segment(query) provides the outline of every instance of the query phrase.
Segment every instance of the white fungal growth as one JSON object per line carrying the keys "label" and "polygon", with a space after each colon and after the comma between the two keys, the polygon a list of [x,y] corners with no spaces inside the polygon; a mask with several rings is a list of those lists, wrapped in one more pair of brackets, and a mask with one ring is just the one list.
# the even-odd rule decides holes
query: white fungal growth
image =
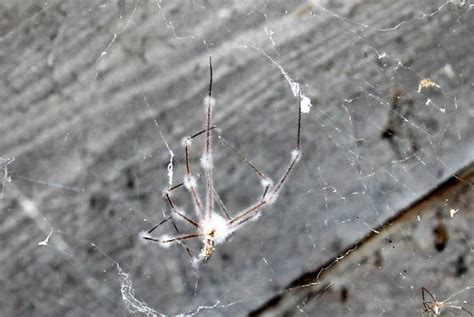
{"label": "white fungal growth", "polygon": [[292,160],[297,159],[296,163],[297,162],[298,162],[301,157],[301,151],[297,149],[295,149],[291,151],[291,158]]}
{"label": "white fungal growth", "polygon": [[167,187],[163,189],[161,193],[162,193],[162,197],[166,197],[165,196],[170,194],[169,189],[168,187]]}
{"label": "white fungal growth", "polygon": [[189,190],[193,188],[196,188],[197,186],[196,178],[194,176],[190,175],[186,175],[183,180],[183,185],[184,183],[185,188]]}
{"label": "white fungal growth", "polygon": [[28,199],[22,199],[20,202],[20,204],[24,211],[28,212],[29,213],[36,213],[38,210],[35,205],[34,202]]}
{"label": "white fungal growth", "polygon": [[254,215],[250,220],[250,221],[254,221],[253,222],[258,220],[260,218],[261,214],[262,213],[257,213],[256,215],[255,213],[255,217]]}
{"label": "white fungal growth", "polygon": [[169,248],[172,244],[173,243],[167,242],[165,242],[170,240],[173,239],[171,236],[165,234],[161,236],[158,239],[162,241],[162,243],[160,245],[164,248]]}
{"label": "white fungal growth", "polygon": [[[186,216],[186,213],[183,209],[176,206],[175,205],[175,210],[179,213]],[[184,220],[183,218],[182,220]]]}
{"label": "white fungal growth", "polygon": [[276,202],[276,201],[278,197],[278,192],[272,192],[267,194],[266,194],[264,198],[263,197],[263,201],[269,205],[271,205]]}
{"label": "white fungal growth", "polygon": [[204,169],[212,169],[213,165],[212,155],[208,154],[210,155],[203,154],[201,158],[201,164]]}
{"label": "white fungal growth", "polygon": [[301,112],[304,113],[309,113],[312,106],[310,98],[304,95],[302,95],[301,98]]}
{"label": "white fungal growth", "polygon": [[141,243],[146,244],[150,241],[144,238],[149,237],[150,237],[147,231],[141,231],[139,234],[139,239]]}
{"label": "white fungal growth", "polygon": [[198,270],[199,268],[199,266],[202,261],[203,260],[198,257],[194,257],[192,258],[192,262],[191,264],[194,270]]}
{"label": "white fungal growth", "polygon": [[228,226],[226,220],[222,217],[215,213],[213,213],[210,218],[203,221],[202,226],[202,231],[206,239],[213,240],[216,244],[222,242],[230,235],[231,231]]}
{"label": "white fungal growth", "polygon": [[[254,222],[255,221],[259,219],[261,215],[261,213],[254,213],[249,219],[248,217],[248,221]],[[240,223],[240,224],[232,226],[230,230],[231,230],[230,233],[237,231],[246,224],[244,223]]]}
{"label": "white fungal growth", "polygon": [[[185,212],[183,209],[176,206],[175,207],[176,211],[180,214],[186,216],[187,216],[186,210]],[[187,223],[187,220],[183,219],[185,218],[179,217],[174,218],[176,219],[183,222]]]}
{"label": "white fungal growth", "polygon": [[210,103],[211,109],[214,108],[215,104],[216,104],[216,100],[212,97],[208,96],[206,96],[203,101],[205,107],[207,108],[207,107]]}
{"label": "white fungal growth", "polygon": [[167,167],[168,181],[169,186],[171,186],[173,182],[173,165],[174,153],[170,150],[172,149],[167,149],[169,150],[170,158],[169,162]]}
{"label": "white fungal growth", "polygon": [[264,188],[273,186],[273,181],[271,179],[267,178],[262,178],[261,180],[261,184]]}
{"label": "white fungal growth", "polygon": [[181,144],[182,142],[183,147],[184,146],[190,147],[192,143],[192,139],[190,137],[187,137],[183,138]]}
{"label": "white fungal growth", "polygon": [[455,214],[460,210],[458,209],[450,209],[450,217],[453,218]]}

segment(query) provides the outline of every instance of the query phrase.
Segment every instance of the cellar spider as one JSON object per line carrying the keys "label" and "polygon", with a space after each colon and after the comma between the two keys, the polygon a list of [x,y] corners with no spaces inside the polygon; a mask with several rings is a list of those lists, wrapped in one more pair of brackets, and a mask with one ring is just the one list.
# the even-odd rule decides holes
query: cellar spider
{"label": "cellar spider", "polygon": [[[454,297],[470,289],[474,288],[474,286],[471,286],[464,289],[453,294],[442,301],[438,301],[435,296],[435,295],[430,292],[427,288],[423,287],[421,288],[422,292],[423,303],[424,309],[423,313],[427,313],[429,315],[439,316],[445,310],[450,308],[460,310],[472,317],[474,317],[472,313],[458,304],[462,303],[466,304],[468,301],[449,301]],[[431,300],[427,300],[426,294],[430,296]]]}
{"label": "cellar spider", "polygon": [[[241,210],[233,218],[229,214],[227,209],[214,188],[212,144],[211,130],[216,131],[215,127],[211,126],[212,112],[216,102],[212,96],[212,85],[213,81],[212,62],[210,57],[209,62],[210,77],[208,95],[204,98],[205,114],[205,129],[201,131],[183,139],[185,159],[185,173],[183,182],[164,191],[164,198],[171,210],[171,214],[162,221],[150,229],[142,238],[165,245],[173,243],[180,243],[185,247],[189,255],[192,256],[191,252],[184,242],[188,239],[201,238],[203,245],[197,260],[207,261],[215,249],[215,245],[221,243],[231,234],[246,222],[256,217],[268,206],[274,203],[288,178],[301,157],[301,94],[299,98],[299,108],[297,124],[296,148],[291,151],[291,158],[285,171],[276,183],[262,172],[239,152],[233,148],[218,135],[222,142],[230,148],[234,154],[238,155],[240,159],[252,169],[259,178],[264,190],[259,199],[248,207]],[[189,149],[194,138],[204,134],[205,138],[203,153],[201,157],[201,164],[204,171],[205,185],[205,197],[203,202],[197,188],[196,179],[191,170],[189,155]],[[185,188],[191,197],[198,220],[193,219],[174,204],[172,197],[172,192],[181,186]],[[170,219],[178,236],[156,238],[149,235],[156,229]],[[181,235],[176,225],[173,221],[172,215],[180,218],[194,228],[193,232]],[[216,202],[222,211],[223,216],[219,215],[214,208]]]}

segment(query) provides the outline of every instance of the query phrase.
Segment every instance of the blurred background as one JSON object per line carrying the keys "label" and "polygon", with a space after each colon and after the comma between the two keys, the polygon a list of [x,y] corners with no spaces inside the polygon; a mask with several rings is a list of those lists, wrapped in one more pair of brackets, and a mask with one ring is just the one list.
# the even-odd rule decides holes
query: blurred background
{"label": "blurred background", "polygon": [[[425,287],[440,301],[451,296],[459,308],[446,306],[441,314],[457,316],[474,312],[473,160],[474,154],[473,57],[474,4],[469,1],[173,1],[30,1],[3,1],[0,5],[0,160],[1,168],[0,209],[0,315],[7,316],[158,316],[163,315],[236,316],[257,315],[280,316],[420,316],[430,304],[423,305],[421,287]],[[285,170],[297,141],[298,87],[311,102],[310,112],[302,114],[302,158],[275,203],[217,247],[210,260],[197,266],[181,244],[163,248],[159,243],[144,243],[140,235],[171,214],[161,191],[182,181],[185,162],[181,139],[204,129],[204,99],[209,85],[209,56],[213,56],[215,109],[212,120],[226,141],[275,181]],[[214,173],[216,189],[232,216],[259,199],[262,189],[254,172],[220,141],[214,138]],[[204,140],[196,138],[190,153],[190,163],[203,195],[203,173],[199,162]],[[184,190],[177,191],[173,199],[190,216],[196,218],[191,199]],[[159,227],[153,235],[176,235],[170,222]],[[200,253],[201,241],[186,243],[193,255]],[[179,220],[175,221],[181,233],[192,232],[193,228]]]}

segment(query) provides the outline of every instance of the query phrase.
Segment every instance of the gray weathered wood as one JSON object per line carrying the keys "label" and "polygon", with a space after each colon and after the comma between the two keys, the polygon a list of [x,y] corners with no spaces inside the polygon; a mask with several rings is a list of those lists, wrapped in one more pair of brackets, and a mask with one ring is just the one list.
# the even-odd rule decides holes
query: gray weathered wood
{"label": "gray weathered wood", "polygon": [[[219,1],[122,1],[3,1],[0,26],[0,118],[0,156],[7,173],[3,179],[0,226],[1,289],[0,304],[2,315],[131,315],[124,304],[115,260],[132,280],[135,296],[163,314],[198,313],[205,315],[244,314],[255,309],[304,272],[325,262],[402,208],[431,189],[473,157],[473,72],[474,20],[471,5],[430,1],[382,1],[305,3],[298,1],[242,1],[224,4]],[[160,196],[168,181],[166,169],[170,157],[161,133],[175,154],[175,184],[182,178],[183,158],[180,139],[203,128],[203,101],[208,85],[208,57],[212,55],[215,72],[214,89],[217,101],[214,122],[233,144],[274,179],[283,171],[295,142],[297,102],[278,65],[301,85],[314,104],[310,113],[303,116],[303,159],[291,177],[277,203],[266,210],[257,222],[249,223],[218,248],[210,261],[194,272],[187,254],[180,246],[165,249],[138,241],[138,234],[162,219],[166,207]],[[235,212],[258,198],[261,188],[253,173],[221,146],[215,146],[216,185],[229,209]],[[422,78],[434,81],[441,88],[417,89]],[[199,170],[199,140],[191,156],[194,169]],[[53,230],[47,246],[37,245]],[[191,208],[184,195],[178,200],[183,207]],[[401,96],[397,106],[392,103],[397,93]],[[383,138],[384,129],[393,133]],[[418,281],[412,285],[425,285],[426,281]]]}

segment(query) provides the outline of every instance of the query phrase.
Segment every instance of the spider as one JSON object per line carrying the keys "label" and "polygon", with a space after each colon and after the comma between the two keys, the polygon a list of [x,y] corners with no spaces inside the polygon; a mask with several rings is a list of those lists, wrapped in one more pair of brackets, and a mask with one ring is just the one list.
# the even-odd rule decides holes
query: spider
{"label": "spider", "polygon": [[[211,126],[212,112],[215,105],[215,100],[212,96],[213,73],[212,68],[212,59],[209,57],[209,69],[210,75],[208,95],[204,98],[205,114],[205,129],[201,131],[183,139],[183,143],[185,158],[185,173],[182,183],[169,188],[164,191],[164,198],[171,210],[171,214],[162,221],[150,229],[142,238],[163,244],[179,243],[183,245],[192,258],[192,254],[184,241],[196,238],[201,238],[203,245],[197,260],[207,261],[212,255],[216,245],[223,242],[226,238],[246,222],[256,218],[268,206],[274,203],[293,169],[301,158],[301,93],[299,97],[299,107],[297,129],[296,148],[291,151],[291,158],[285,171],[276,183],[262,172],[239,152],[222,139],[219,133],[218,138],[236,154],[252,169],[259,178],[263,187],[263,192],[259,199],[248,207],[243,209],[233,217],[229,216],[228,211],[214,188],[212,146],[211,130],[217,131],[216,127]],[[203,202],[197,188],[196,179],[191,170],[189,155],[189,149],[193,139],[204,134],[205,138],[203,153],[200,161],[204,171],[205,185],[205,197]],[[191,197],[198,220],[193,219],[174,204],[172,197],[172,192],[182,186],[187,190]],[[165,237],[157,238],[150,236],[153,231],[170,219],[177,234],[173,237]],[[185,234],[180,234],[178,229],[172,218],[173,215],[182,219],[194,228],[193,232]],[[215,211],[215,202],[219,205],[223,212],[223,217]]]}
{"label": "spider", "polygon": [[[428,313],[428,315],[434,314],[434,316],[440,316],[443,310],[450,308],[459,310],[463,311],[470,316],[474,317],[472,313],[463,307],[458,305],[460,303],[466,303],[466,301],[460,302],[462,301],[449,301],[454,297],[474,287],[468,287],[460,291],[453,294],[444,300],[439,302],[434,295],[426,288],[422,286],[422,294],[424,310],[423,313]],[[431,301],[426,299],[426,293],[431,297]]]}

